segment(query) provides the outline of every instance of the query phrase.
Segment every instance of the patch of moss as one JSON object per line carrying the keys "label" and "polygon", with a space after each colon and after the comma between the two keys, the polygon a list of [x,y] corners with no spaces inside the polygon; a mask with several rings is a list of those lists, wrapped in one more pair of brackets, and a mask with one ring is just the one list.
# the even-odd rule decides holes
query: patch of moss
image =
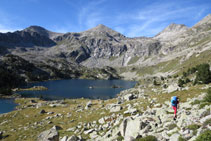
{"label": "patch of moss", "polygon": [[176,126],[177,128],[177,125],[173,123],[173,124],[168,125],[167,129],[168,127],[168,130],[171,130],[175,128]]}
{"label": "patch of moss", "polygon": [[187,141],[187,140],[180,136],[178,139],[178,141]]}
{"label": "patch of moss", "polygon": [[148,136],[144,137],[143,138],[141,137],[136,139],[135,141],[157,141],[157,138],[154,136]]}

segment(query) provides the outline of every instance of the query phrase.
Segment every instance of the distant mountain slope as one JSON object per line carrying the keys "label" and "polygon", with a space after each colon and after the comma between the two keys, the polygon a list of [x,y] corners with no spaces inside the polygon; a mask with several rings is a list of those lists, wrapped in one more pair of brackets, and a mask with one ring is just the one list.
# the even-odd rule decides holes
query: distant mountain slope
{"label": "distant mountain slope", "polygon": [[211,39],[211,15],[209,15],[190,28],[189,28],[181,24],[171,24],[153,38],[141,37],[133,38],[129,38],[116,31],[101,24],[86,31],[76,33],[70,32],[63,34],[50,31],[38,26],[31,26],[21,31],[17,31],[12,33],[0,33],[0,55],[8,54],[12,54],[20,56],[36,65],[46,64],[59,69],[63,66],[67,66],[74,68],[81,65],[90,68],[102,68],[106,66],[109,66],[117,68],[134,66],[132,67],[141,67],[152,66],[164,62],[180,58],[181,63],[190,58],[193,54],[202,52],[211,49],[210,43]]}

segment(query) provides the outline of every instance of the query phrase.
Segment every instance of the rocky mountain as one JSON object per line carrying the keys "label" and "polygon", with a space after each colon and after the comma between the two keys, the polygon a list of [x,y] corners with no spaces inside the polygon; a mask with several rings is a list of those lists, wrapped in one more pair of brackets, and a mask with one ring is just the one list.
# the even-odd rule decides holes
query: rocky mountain
{"label": "rocky mountain", "polygon": [[[76,68],[76,66],[80,66],[90,68],[101,68],[108,66],[116,68],[129,67],[133,66],[137,68],[149,66],[154,66],[174,60],[178,60],[177,62],[181,63],[187,61],[190,57],[194,57],[195,54],[200,54],[206,51],[210,51],[211,31],[211,16],[209,15],[192,27],[189,28],[184,25],[176,24],[171,24],[157,35],[152,38],[143,37],[131,38],[126,37],[120,33],[113,30],[101,24],[89,30],[77,33],[71,32],[63,34],[50,31],[38,26],[32,26],[20,31],[18,31],[11,33],[0,33],[0,55],[13,54],[21,57],[38,66],[43,66],[48,65],[59,70],[65,66],[68,68]],[[178,71],[170,69],[173,72]],[[135,73],[138,73],[137,69]]]}

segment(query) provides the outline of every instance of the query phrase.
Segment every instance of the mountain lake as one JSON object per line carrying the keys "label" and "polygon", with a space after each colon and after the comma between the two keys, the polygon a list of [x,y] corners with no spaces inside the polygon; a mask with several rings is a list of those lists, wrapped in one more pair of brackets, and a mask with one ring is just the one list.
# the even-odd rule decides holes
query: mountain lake
{"label": "mountain lake", "polygon": [[[114,98],[120,91],[134,87],[136,83],[135,81],[115,80],[90,80],[76,79],[72,79],[70,80],[53,80],[41,82],[27,84],[26,88],[29,88],[35,86],[43,86],[48,88],[48,90],[40,91],[19,91],[18,93],[22,95],[22,97],[35,97],[42,98],[48,100],[55,100],[69,98],[74,99],[79,98],[100,99],[106,100],[107,99]],[[0,99],[0,114],[12,111],[15,108],[16,104],[12,102],[14,101],[12,100],[6,99]]]}

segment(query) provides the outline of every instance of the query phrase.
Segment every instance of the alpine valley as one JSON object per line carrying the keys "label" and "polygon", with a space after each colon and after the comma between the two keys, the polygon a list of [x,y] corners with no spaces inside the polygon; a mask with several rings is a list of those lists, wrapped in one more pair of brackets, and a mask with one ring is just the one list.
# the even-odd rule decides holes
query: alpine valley
{"label": "alpine valley", "polygon": [[[82,140],[94,141],[179,141],[193,140],[200,141],[211,140],[211,73],[210,69],[211,61],[211,13],[192,27],[188,27],[182,24],[178,24],[172,23],[162,31],[153,37],[141,37],[129,38],[114,30],[101,24],[89,30],[77,33],[70,32],[66,33],[57,33],[43,28],[39,26],[31,26],[23,30],[5,33],[0,33],[0,95],[10,94],[14,88],[18,88],[28,82],[42,81],[58,79],[118,79],[133,80],[137,81],[135,87],[120,92],[115,98],[106,100],[94,99],[70,99],[47,101],[40,98],[16,98],[15,101],[18,105],[14,111],[0,115],[0,139],[8,141],[15,140],[20,141],[24,140],[55,141],[84,141]],[[173,120],[174,115],[170,100],[172,96],[178,96],[180,100],[177,117],[177,119]]]}

